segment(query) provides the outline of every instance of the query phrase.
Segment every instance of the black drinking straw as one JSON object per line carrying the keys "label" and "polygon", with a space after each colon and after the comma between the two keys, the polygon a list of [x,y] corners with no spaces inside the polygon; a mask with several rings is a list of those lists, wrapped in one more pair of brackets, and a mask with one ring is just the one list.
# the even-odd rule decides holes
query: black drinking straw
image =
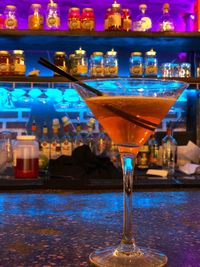
{"label": "black drinking straw", "polygon": [[[87,90],[97,95],[98,96],[102,96],[105,94],[100,91],[92,87],[77,79],[77,78],[66,72],[61,69],[54,64],[47,60],[41,57],[38,62],[39,63],[49,69],[53,71],[66,78],[72,82],[75,82],[80,85]],[[106,108],[113,113],[114,113],[128,121],[146,129],[152,131],[157,127],[157,124],[150,122],[140,118],[133,115],[131,115],[114,107],[109,105],[105,105]]]}

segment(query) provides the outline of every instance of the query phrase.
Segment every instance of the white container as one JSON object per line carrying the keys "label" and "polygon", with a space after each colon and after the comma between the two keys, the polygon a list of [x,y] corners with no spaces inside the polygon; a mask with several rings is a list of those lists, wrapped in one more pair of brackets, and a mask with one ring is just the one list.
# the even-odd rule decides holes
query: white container
{"label": "white container", "polygon": [[35,136],[28,135],[25,135],[21,136],[17,136],[17,139],[14,145],[13,152],[13,156],[14,176],[15,178],[28,179],[37,178],[38,176],[38,166],[39,150],[39,146]]}

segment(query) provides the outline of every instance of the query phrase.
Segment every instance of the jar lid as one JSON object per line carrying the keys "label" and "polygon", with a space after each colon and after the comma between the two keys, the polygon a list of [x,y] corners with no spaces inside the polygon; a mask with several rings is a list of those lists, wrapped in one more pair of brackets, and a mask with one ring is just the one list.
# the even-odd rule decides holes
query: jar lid
{"label": "jar lid", "polygon": [[156,54],[156,53],[152,48],[151,50],[146,52],[145,54],[149,56],[155,56]]}
{"label": "jar lid", "polygon": [[18,137],[17,135],[17,140],[22,141],[32,141],[36,140],[36,136],[32,135],[19,135]]}
{"label": "jar lid", "polygon": [[108,55],[115,56],[117,55],[117,52],[113,49],[109,51],[108,50],[106,54]]}
{"label": "jar lid", "polygon": [[141,56],[142,54],[142,52],[133,52],[132,51],[131,56]]}
{"label": "jar lid", "polygon": [[30,6],[34,7],[41,8],[41,4],[34,3]]}
{"label": "jar lid", "polygon": [[75,54],[81,55],[85,55],[86,53],[86,51],[84,49],[83,51],[81,47],[77,50],[75,50]]}
{"label": "jar lid", "polygon": [[50,2],[48,5],[48,7],[57,7],[58,5],[58,4],[54,2]]}
{"label": "jar lid", "polygon": [[80,11],[80,8],[76,7],[71,7],[69,10],[69,12],[74,11]]}
{"label": "jar lid", "polygon": [[94,52],[93,52],[92,56],[103,56],[103,52],[96,51]]}
{"label": "jar lid", "polygon": [[11,9],[16,9],[16,6],[14,5],[6,5],[6,8]]}
{"label": "jar lid", "polygon": [[75,54],[73,53],[69,55],[70,60],[71,59],[75,57]]}
{"label": "jar lid", "polygon": [[91,11],[89,12],[93,11],[93,8],[83,8],[83,12],[86,11]]}
{"label": "jar lid", "polygon": [[10,53],[7,51],[1,50],[0,53],[2,55],[8,55]]}
{"label": "jar lid", "polygon": [[22,50],[13,50],[13,54],[19,54],[21,55],[25,52]]}
{"label": "jar lid", "polygon": [[113,8],[120,8],[120,4],[115,1],[114,2],[112,5]]}
{"label": "jar lid", "polygon": [[65,52],[61,51],[57,51],[56,50],[55,55],[65,56],[67,54]]}

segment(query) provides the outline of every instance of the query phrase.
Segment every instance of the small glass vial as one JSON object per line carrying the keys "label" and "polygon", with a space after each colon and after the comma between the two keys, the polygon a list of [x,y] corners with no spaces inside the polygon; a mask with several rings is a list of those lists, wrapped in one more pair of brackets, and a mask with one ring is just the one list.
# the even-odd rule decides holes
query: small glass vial
{"label": "small glass vial", "polygon": [[13,158],[14,174],[15,178],[29,179],[36,178],[38,177],[39,155],[39,146],[35,136],[29,135],[23,135],[21,136],[17,136],[17,139],[14,145],[13,152]]}
{"label": "small glass vial", "polygon": [[[67,71],[67,62],[66,53],[62,51],[56,51],[54,55],[54,64],[58,67],[64,71]],[[55,72],[54,75],[55,76],[59,76],[59,74]]]}
{"label": "small glass vial", "polygon": [[90,63],[90,75],[93,77],[104,77],[104,57],[103,52],[93,52],[92,56],[91,54]]}
{"label": "small glass vial", "polygon": [[157,60],[156,53],[152,48],[151,50],[146,52],[145,56],[144,69],[144,76],[147,77],[157,77],[158,71],[158,64]]}
{"label": "small glass vial", "polygon": [[58,30],[60,27],[60,14],[58,6],[58,4],[51,1],[48,5],[47,8],[46,21],[46,25],[47,29],[54,30]]}
{"label": "small glass vial", "polygon": [[75,50],[75,54],[73,67],[72,69],[73,75],[78,76],[86,76],[88,73],[88,60],[86,55],[86,51],[84,49],[83,51],[81,47],[77,50]]}
{"label": "small glass vial", "polygon": [[44,23],[44,18],[42,14],[42,12],[41,5],[36,3],[35,3],[31,5],[30,10],[30,11],[28,19],[28,25],[29,29],[34,30],[38,30],[43,29]]}
{"label": "small glass vial", "polygon": [[142,77],[143,73],[143,60],[142,53],[140,52],[133,52],[132,51],[131,56],[129,60],[130,72],[130,76],[133,77]]}
{"label": "small glass vial", "polygon": [[132,21],[130,11],[129,9],[122,9],[122,30],[125,31],[131,31],[132,27]]}
{"label": "small glass vial", "polygon": [[95,19],[94,15],[93,8],[84,8],[82,13],[81,20],[81,29],[84,31],[94,31],[95,25]]}
{"label": "small glass vial", "polygon": [[0,51],[0,76],[6,76],[10,75],[10,55],[8,51]]}
{"label": "small glass vial", "polygon": [[80,9],[76,7],[73,7],[69,9],[68,20],[68,29],[71,30],[80,30],[81,28],[81,20]]}
{"label": "small glass vial", "polygon": [[107,51],[106,55],[105,56],[104,67],[105,65],[105,76],[110,77],[117,77],[118,75],[118,62],[117,53],[113,48],[111,51]]}
{"label": "small glass vial", "polygon": [[12,71],[14,76],[25,76],[26,68],[25,62],[24,51],[22,50],[15,50],[13,51],[12,60]]}
{"label": "small glass vial", "polygon": [[17,29],[18,25],[18,22],[16,12],[16,6],[12,5],[7,5],[5,9],[4,15],[5,13],[5,19],[4,24],[5,22],[5,29]]}
{"label": "small glass vial", "polygon": [[120,4],[118,4],[115,0],[113,4],[112,3],[111,11],[109,15],[109,25],[110,23],[108,30],[113,31],[121,31],[122,29],[122,13]]}

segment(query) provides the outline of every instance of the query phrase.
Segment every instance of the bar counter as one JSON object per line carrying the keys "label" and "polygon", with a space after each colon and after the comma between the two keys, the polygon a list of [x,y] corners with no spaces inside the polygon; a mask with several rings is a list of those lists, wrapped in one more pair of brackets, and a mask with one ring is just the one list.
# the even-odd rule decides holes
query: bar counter
{"label": "bar counter", "polygon": [[[122,231],[123,197],[122,192],[117,190],[113,191],[88,191],[50,190],[27,190],[15,191],[1,191],[0,196],[0,238],[1,248],[0,267],[45,266],[45,267],[56,266],[64,266],[69,267],[90,266],[88,259],[89,253],[95,249],[119,243]],[[168,256],[168,267],[200,267],[200,190],[196,189],[190,190],[186,190],[168,191],[138,191],[133,193],[133,208],[134,206],[133,227],[134,234],[138,245],[151,247],[160,250]]]}

